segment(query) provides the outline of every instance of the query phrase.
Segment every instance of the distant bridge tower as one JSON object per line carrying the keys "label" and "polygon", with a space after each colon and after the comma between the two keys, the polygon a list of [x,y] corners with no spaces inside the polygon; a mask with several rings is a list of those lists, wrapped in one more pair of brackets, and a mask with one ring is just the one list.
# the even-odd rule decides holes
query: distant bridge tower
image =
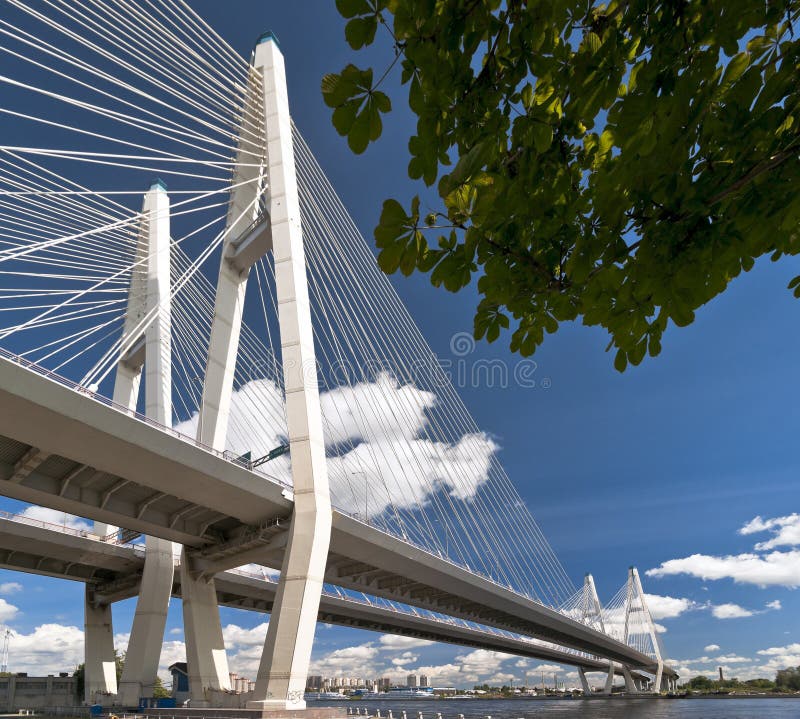
{"label": "distant bridge tower", "polygon": [[[649,637],[652,652],[657,664],[657,669],[652,688],[653,693],[659,693],[664,687],[664,664],[656,627],[648,608],[638,571],[635,567],[631,566],[628,573],[626,605],[625,609],[624,642],[629,644],[629,637],[634,633],[631,628],[636,627],[636,633],[643,634]],[[624,667],[624,673],[628,692],[637,690],[628,669]]]}

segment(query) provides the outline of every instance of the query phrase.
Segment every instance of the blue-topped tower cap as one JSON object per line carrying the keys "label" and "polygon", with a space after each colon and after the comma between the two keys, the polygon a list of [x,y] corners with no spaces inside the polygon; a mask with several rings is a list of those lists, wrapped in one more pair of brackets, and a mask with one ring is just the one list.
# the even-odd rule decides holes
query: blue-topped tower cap
{"label": "blue-topped tower cap", "polygon": [[267,30],[260,35],[256,42],[256,45],[269,41],[274,41],[280,49],[280,43],[275,33],[271,30]]}
{"label": "blue-topped tower cap", "polygon": [[156,176],[153,181],[150,188],[151,190],[160,189],[167,192],[167,186],[165,182],[160,178]]}

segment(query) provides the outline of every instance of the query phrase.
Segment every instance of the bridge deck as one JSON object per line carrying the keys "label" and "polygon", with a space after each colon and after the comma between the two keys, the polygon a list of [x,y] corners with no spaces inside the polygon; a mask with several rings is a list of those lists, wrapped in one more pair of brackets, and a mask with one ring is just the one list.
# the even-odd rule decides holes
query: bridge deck
{"label": "bridge deck", "polygon": [[[42,522],[30,524],[18,516],[10,515],[0,518],[0,568],[83,582],[92,584],[95,598],[104,601],[119,601],[137,595],[144,563],[143,547],[105,542],[91,535]],[[507,652],[511,654],[583,667],[588,671],[608,671],[608,661],[575,654],[527,640],[511,637],[426,616],[393,609],[363,600],[338,596],[326,591],[322,597],[318,619],[323,622],[478,648]],[[276,582],[239,570],[218,573],[216,580],[218,603],[223,606],[268,613],[272,610],[277,588]],[[181,597],[180,572],[175,572],[172,596]]]}

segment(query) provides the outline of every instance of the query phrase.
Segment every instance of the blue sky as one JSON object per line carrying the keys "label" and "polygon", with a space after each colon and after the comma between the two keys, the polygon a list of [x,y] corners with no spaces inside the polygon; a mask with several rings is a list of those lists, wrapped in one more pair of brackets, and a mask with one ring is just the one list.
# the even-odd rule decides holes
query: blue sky
{"label": "blue sky", "polygon": [[[783,665],[800,665],[800,598],[793,586],[800,583],[800,526],[797,478],[800,462],[796,449],[800,418],[797,374],[799,305],[785,286],[800,270],[798,260],[761,261],[722,296],[699,311],[692,327],[668,330],[661,355],[620,375],[613,368],[604,332],[575,325],[562,327],[536,354],[536,388],[467,387],[461,394],[480,427],[497,439],[505,467],[575,583],[589,570],[594,574],[601,600],[609,599],[624,582],[628,565],[637,565],[663,626],[666,651],[688,672],[713,671],[722,663],[729,675],[767,675]],[[395,196],[402,201],[421,190],[407,179],[406,141],[414,122],[391,82],[395,111],[386,120],[383,138],[362,156],[354,157],[332,127],[318,88],[323,73],[338,70],[354,57],[343,39],[343,24],[331,3],[215,2],[195,0],[191,4],[236,48],[246,55],[259,31],[270,28],[278,34],[286,58],[292,115],[365,236],[370,239],[384,199]],[[320,626],[313,654],[317,673],[373,675],[424,668],[443,682],[516,677],[518,681],[538,665],[465,649],[397,640],[357,630]],[[11,647],[11,670],[68,669],[79,659],[83,585],[2,571],[0,591],[17,612],[2,604],[0,614],[20,636]],[[431,287],[426,277],[393,278],[393,283],[436,353],[447,360],[453,334],[470,330],[477,297],[472,288],[455,295]],[[252,675],[265,617],[223,609],[234,667]],[[164,664],[181,657],[180,604],[172,602]],[[478,345],[468,359],[519,360],[507,351],[507,336],[493,345]],[[122,646],[132,618],[133,601],[115,607],[114,622]],[[56,635],[64,640],[62,658],[36,650]],[[781,525],[751,525],[749,533],[739,532],[755,518],[786,518]]]}

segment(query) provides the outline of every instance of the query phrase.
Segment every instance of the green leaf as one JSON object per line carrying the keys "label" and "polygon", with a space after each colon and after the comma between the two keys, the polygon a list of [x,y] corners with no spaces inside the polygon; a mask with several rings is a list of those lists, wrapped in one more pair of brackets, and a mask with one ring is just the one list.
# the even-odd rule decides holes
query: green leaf
{"label": "green leaf", "polygon": [[602,45],[602,42],[599,36],[594,32],[589,31],[586,36],[584,42],[585,48],[592,54],[596,54],[600,49]]}
{"label": "green leaf", "polygon": [[541,123],[535,123],[532,127],[534,145],[538,153],[544,153],[551,145],[553,137],[552,126]]}
{"label": "green leaf", "polygon": [[748,52],[743,52],[736,55],[731,59],[726,67],[722,78],[720,82],[720,87],[725,90],[731,86],[744,72],[748,67],[750,56]]}
{"label": "green leaf", "polygon": [[355,18],[349,21],[345,28],[345,36],[348,43],[354,50],[358,50],[367,45],[372,44],[376,33],[378,23],[376,15],[371,15],[363,18]]}
{"label": "green leaf", "polygon": [[341,105],[334,110],[332,117],[332,121],[335,128],[340,135],[346,136],[351,130],[361,103],[360,101],[350,101]]}
{"label": "green leaf", "polygon": [[336,6],[339,13],[345,18],[350,18],[368,13],[372,10],[367,0],[336,0]]}
{"label": "green leaf", "polygon": [[627,353],[623,349],[619,349],[616,354],[614,361],[614,366],[616,370],[620,372],[624,372],[627,367],[628,361]]}

